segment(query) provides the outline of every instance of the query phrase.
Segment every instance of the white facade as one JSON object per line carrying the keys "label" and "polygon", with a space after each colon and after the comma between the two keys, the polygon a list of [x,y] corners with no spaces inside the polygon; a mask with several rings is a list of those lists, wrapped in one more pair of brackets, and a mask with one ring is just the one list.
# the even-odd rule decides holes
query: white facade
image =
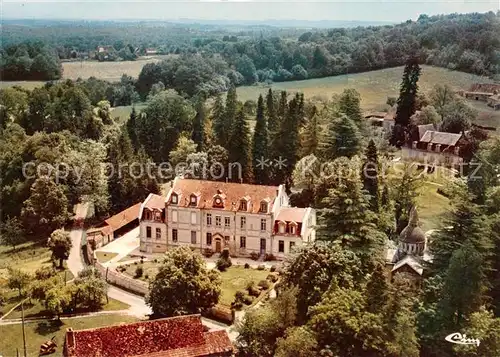
{"label": "white facade", "polygon": [[[301,218],[294,233],[279,233],[276,229],[276,218],[283,208],[290,210],[288,197],[283,185],[267,191],[274,193],[275,197],[263,199],[248,197],[241,197],[242,200],[248,200],[249,209],[245,211],[240,210],[233,204],[234,209],[213,207],[211,203],[205,200],[203,205],[198,201],[194,203],[185,198],[195,196],[200,200],[208,197],[201,197],[199,193],[183,192],[172,201],[171,194],[175,195],[175,183],[165,198],[165,206],[162,220],[144,219],[153,217],[147,214],[149,196],[143,204],[144,208],[140,214],[140,250],[149,253],[166,252],[170,247],[187,246],[204,252],[206,251],[219,252],[228,247],[232,256],[247,256],[253,253],[261,255],[270,254],[282,259],[295,246],[299,247],[315,240],[314,226],[316,222],[315,211],[311,208],[297,208],[295,214]],[[156,229],[159,229],[159,235],[156,239]],[[207,186],[214,182],[206,181]],[[224,194],[231,196],[230,191]],[[152,233],[148,238],[148,231]]]}

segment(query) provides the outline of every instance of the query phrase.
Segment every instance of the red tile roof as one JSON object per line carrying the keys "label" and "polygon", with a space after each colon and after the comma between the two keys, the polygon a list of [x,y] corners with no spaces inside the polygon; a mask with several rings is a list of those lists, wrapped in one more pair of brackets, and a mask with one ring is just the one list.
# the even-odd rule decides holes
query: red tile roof
{"label": "red tile roof", "polygon": [[152,194],[146,202],[144,207],[151,209],[163,210],[165,207],[165,197],[159,195],[153,194]]}
{"label": "red tile roof", "polygon": [[500,85],[498,84],[484,83],[477,83],[475,84],[474,84],[470,87],[469,92],[475,92],[490,93],[494,93],[494,91],[499,91],[500,93]]}
{"label": "red tile roof", "polygon": [[143,355],[145,357],[175,357],[212,356],[232,356],[234,349],[226,331],[220,330],[221,331],[216,331],[204,333],[205,341],[205,345],[193,346],[172,350]]}
{"label": "red tile roof", "polygon": [[133,221],[138,218],[139,213],[141,205],[141,203],[138,203],[105,220],[105,223],[110,226],[112,231],[115,231]]}
{"label": "red tile roof", "polygon": [[170,203],[170,196],[174,193],[178,195],[178,207],[190,207],[190,195],[194,193],[197,197],[197,204],[193,207],[202,208],[213,208],[213,204],[214,200],[217,195],[222,199],[224,205],[223,210],[232,211],[238,211],[240,206],[240,201],[245,197],[250,200],[247,204],[247,212],[252,213],[258,213],[260,209],[260,203],[268,198],[269,202],[268,212],[271,212],[273,202],[277,196],[278,186],[268,186],[221,182],[201,180],[176,179],[172,190],[167,198]]}
{"label": "red tile roof", "polygon": [[190,315],[150,321],[144,321],[135,323],[78,331],[67,331],[65,345],[65,356],[72,357],[96,356],[107,357],[145,356],[152,357],[184,357],[207,356],[231,356],[233,348],[226,331],[205,332],[199,315]]}
{"label": "red tile roof", "polygon": [[288,208],[281,208],[275,220],[277,221],[301,223],[306,213],[307,208],[303,208],[292,207]]}

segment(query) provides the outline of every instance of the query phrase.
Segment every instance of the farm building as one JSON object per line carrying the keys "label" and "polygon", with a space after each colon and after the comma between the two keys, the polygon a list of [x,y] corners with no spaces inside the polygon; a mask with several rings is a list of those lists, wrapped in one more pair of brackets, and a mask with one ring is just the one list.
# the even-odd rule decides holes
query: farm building
{"label": "farm building", "polygon": [[[456,167],[462,164],[463,160],[460,150],[466,145],[467,141],[463,134],[459,134],[444,132],[440,132],[432,130],[426,130],[424,134],[417,140],[412,141],[411,146],[406,146],[402,148],[402,157],[404,160],[415,161],[435,165],[442,165],[450,167]],[[420,126],[424,129],[427,126]],[[423,130],[419,129],[420,134]]]}
{"label": "farm building", "polygon": [[206,331],[199,315],[188,315],[126,324],[92,329],[78,330],[68,329],[66,333],[63,356],[68,357],[107,356],[112,357],[130,356],[157,357],[161,356],[204,357],[228,357],[233,355],[234,349],[226,330]]}
{"label": "farm building", "polygon": [[500,94],[496,94],[488,98],[487,102],[488,106],[492,107],[495,110],[500,110]]}
{"label": "farm building", "polygon": [[97,227],[87,230],[87,240],[95,245],[96,248],[100,247],[121,236],[139,225],[138,216],[141,207],[141,203],[137,203],[137,204],[126,209],[107,219]]}
{"label": "farm building", "polygon": [[478,101],[489,102],[489,98],[496,95],[500,94],[500,84],[484,84],[476,83],[470,87],[468,91],[459,91],[458,93],[468,99],[476,100]]}

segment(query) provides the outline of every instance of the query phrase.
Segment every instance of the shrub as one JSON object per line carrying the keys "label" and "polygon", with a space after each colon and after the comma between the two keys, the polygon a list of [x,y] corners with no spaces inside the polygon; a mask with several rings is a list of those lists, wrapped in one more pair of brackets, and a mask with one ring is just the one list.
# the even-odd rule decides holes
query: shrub
{"label": "shrub", "polygon": [[221,253],[219,258],[216,263],[216,266],[221,272],[224,271],[232,265],[231,259],[229,255],[229,251],[228,249],[224,249]]}
{"label": "shrub", "polygon": [[245,296],[246,295],[244,291],[243,291],[240,290],[235,293],[235,301],[242,301]]}
{"label": "shrub", "polygon": [[148,274],[144,274],[146,275],[144,276],[146,280],[149,280],[149,275]]}
{"label": "shrub", "polygon": [[250,267],[251,266],[247,263],[245,263],[244,267],[245,269],[249,269]]}
{"label": "shrub", "polygon": [[261,270],[265,270],[265,265],[259,265],[257,268],[257,269],[263,271]]}
{"label": "shrub", "polygon": [[135,278],[139,278],[142,277],[143,273],[143,267],[141,266],[137,266],[136,270],[135,271]]}
{"label": "shrub", "polygon": [[275,283],[278,279],[277,275],[273,274],[269,274],[266,279],[272,282],[273,283]]}
{"label": "shrub", "polygon": [[253,286],[252,287],[248,289],[249,295],[251,296],[258,297],[260,295],[260,291],[257,287]]}
{"label": "shrub", "polygon": [[255,282],[253,281],[249,281],[246,285],[246,290],[248,290],[255,286]]}
{"label": "shrub", "polygon": [[253,260],[258,260],[259,256],[259,254],[255,252],[251,252],[250,254],[250,258]]}
{"label": "shrub", "polygon": [[134,265],[137,265],[139,263],[136,261],[135,260]]}
{"label": "shrub", "polygon": [[233,302],[231,305],[232,308],[236,310],[241,310],[243,306],[243,303],[241,302]]}
{"label": "shrub", "polygon": [[258,284],[258,286],[264,289],[265,290],[267,290],[270,286],[270,284],[268,280],[261,280]]}
{"label": "shrub", "polygon": [[35,272],[35,276],[36,280],[45,280],[50,278],[56,275],[57,274],[56,270],[52,267],[47,267],[49,266],[45,267],[42,267],[36,270]]}
{"label": "shrub", "polygon": [[214,253],[212,249],[210,248],[205,248],[203,253],[205,257],[209,258],[213,256]]}
{"label": "shrub", "polygon": [[272,254],[265,254],[264,260],[267,261],[272,261],[276,260],[275,256]]}
{"label": "shrub", "polygon": [[153,261],[154,263],[158,263],[158,259],[156,257]]}
{"label": "shrub", "polygon": [[272,265],[270,269],[271,272],[275,272],[277,268],[277,266],[276,265]]}
{"label": "shrub", "polygon": [[255,298],[252,296],[247,295],[245,296],[244,297],[243,302],[247,305],[251,305],[253,302]]}

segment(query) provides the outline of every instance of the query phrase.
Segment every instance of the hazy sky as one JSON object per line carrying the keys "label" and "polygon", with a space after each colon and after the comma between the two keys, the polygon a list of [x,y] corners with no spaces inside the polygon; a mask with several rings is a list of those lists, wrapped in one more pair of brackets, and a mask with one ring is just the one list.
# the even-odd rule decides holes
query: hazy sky
{"label": "hazy sky", "polygon": [[82,0],[77,1],[59,0],[46,1],[40,0],[2,0],[2,18],[71,19],[156,19],[163,20],[185,18],[195,19],[256,20],[276,19],[323,20],[399,21],[410,19],[416,20],[421,13],[432,15],[436,14],[497,11],[500,7],[500,0],[424,0],[418,1],[398,0],[366,0],[362,1],[348,0],[339,1],[335,0],[311,1],[213,0],[202,1],[190,0],[178,1],[164,0],[110,0],[104,1]]}

